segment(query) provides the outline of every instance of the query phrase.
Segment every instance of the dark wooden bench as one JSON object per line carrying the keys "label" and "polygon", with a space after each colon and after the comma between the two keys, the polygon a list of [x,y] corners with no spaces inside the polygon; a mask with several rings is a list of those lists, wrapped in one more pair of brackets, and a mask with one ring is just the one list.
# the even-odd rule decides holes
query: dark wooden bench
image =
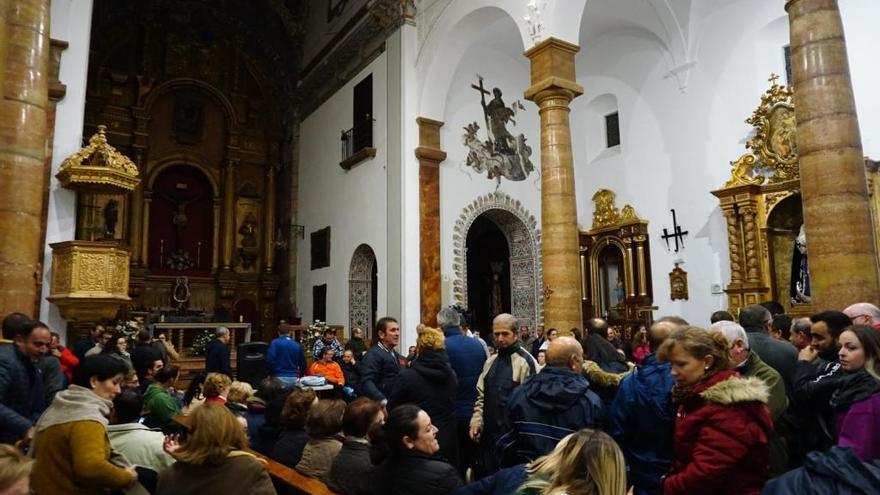
{"label": "dark wooden bench", "polygon": [[309,495],[338,495],[331,490],[320,480],[303,475],[295,470],[273,460],[262,456],[261,457],[267,464],[267,471],[272,478],[280,495],[286,494]]}

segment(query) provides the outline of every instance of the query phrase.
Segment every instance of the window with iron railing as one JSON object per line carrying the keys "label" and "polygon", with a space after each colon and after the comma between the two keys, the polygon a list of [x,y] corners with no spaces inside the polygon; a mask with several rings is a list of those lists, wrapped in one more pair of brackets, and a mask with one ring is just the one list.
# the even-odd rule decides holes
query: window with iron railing
{"label": "window with iron railing", "polygon": [[364,149],[373,147],[373,120],[370,115],[367,115],[359,121],[350,129],[342,132],[341,140],[342,154],[342,160],[345,161]]}
{"label": "window with iron railing", "polygon": [[344,169],[348,170],[360,162],[368,158],[375,157],[376,151],[373,145],[373,128],[374,124],[372,102],[373,95],[372,80],[371,73],[353,87],[352,128],[342,133],[341,141],[342,160],[339,165]]}

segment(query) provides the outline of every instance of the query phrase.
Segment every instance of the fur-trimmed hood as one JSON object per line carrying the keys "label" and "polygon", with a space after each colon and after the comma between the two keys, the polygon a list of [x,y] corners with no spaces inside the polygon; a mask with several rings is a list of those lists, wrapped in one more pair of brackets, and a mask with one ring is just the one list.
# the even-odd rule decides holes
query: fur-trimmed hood
{"label": "fur-trimmed hood", "polygon": [[726,377],[722,377],[717,381],[698,393],[699,396],[708,401],[726,405],[745,402],[750,402],[757,401],[766,404],[769,399],[769,390],[764,381],[756,377],[743,378],[731,373]]}

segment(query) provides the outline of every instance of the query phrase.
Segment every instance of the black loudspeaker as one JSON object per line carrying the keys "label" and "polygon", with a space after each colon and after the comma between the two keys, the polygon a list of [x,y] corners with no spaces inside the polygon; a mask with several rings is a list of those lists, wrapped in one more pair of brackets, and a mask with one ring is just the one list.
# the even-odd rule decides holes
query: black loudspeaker
{"label": "black loudspeaker", "polygon": [[268,376],[268,372],[266,362],[266,355],[268,348],[268,344],[264,342],[246,342],[238,345],[237,352],[237,380],[247,382],[257,389],[261,381]]}

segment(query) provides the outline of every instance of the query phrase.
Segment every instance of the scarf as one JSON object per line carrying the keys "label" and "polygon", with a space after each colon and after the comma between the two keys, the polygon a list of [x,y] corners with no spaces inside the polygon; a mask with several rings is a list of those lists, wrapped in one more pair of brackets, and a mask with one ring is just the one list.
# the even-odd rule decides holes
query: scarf
{"label": "scarf", "polygon": [[829,402],[832,408],[836,408],[849,405],[864,400],[876,393],[880,392],[880,383],[863,368],[855,372],[847,374],[841,379],[838,388],[833,393]]}
{"label": "scarf", "polygon": [[50,427],[76,421],[96,421],[106,426],[109,422],[107,418],[112,408],[112,402],[97,395],[89,389],[76,385],[72,385],[67,389],[57,393],[51,405],[38,420],[36,426],[36,431],[40,432]]}

